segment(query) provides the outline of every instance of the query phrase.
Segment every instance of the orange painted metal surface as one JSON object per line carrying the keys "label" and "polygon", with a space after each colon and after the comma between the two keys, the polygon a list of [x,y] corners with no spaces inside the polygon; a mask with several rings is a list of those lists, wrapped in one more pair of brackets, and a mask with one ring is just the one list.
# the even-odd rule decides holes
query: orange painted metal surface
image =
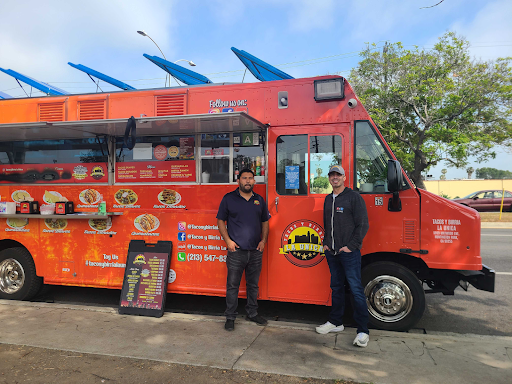
{"label": "orange painted metal surface", "polygon": [[[62,120],[74,121],[80,119],[81,102],[103,101],[98,117],[110,119],[162,115],[174,110],[178,114],[197,114],[222,112],[222,105],[233,106],[233,110],[243,110],[261,122],[271,124],[267,134],[268,142],[267,185],[257,184],[254,190],[266,198],[271,214],[269,239],[265,252],[260,284],[261,299],[326,304],[330,301],[329,270],[322,251],[316,247],[323,237],[323,203],[325,195],[279,196],[276,190],[276,140],[279,135],[308,134],[336,134],[342,137],[342,163],[347,173],[347,185],[353,188],[354,152],[353,127],[356,120],[371,120],[361,103],[351,110],[346,104],[349,99],[357,98],[349,84],[345,83],[345,100],[315,102],[313,81],[326,77],[245,84],[197,87],[41,98],[0,100],[0,124],[39,121],[39,106],[49,103],[62,103]],[[46,222],[43,217],[13,224],[9,220],[0,218],[0,241],[9,239],[17,241],[27,248],[34,257],[38,275],[43,276],[46,283],[84,286],[121,288],[128,243],[134,238],[148,241],[169,240],[173,242],[171,267],[176,273],[176,280],[168,285],[169,291],[224,296],[226,276],[225,257],[227,252],[216,226],[216,211],[223,195],[236,188],[236,184],[216,185],[201,185],[197,174],[197,184],[159,185],[155,183],[140,185],[28,185],[0,184],[1,199],[12,201],[15,191],[24,190],[41,203],[46,192],[55,192],[74,202],[76,211],[97,211],[97,201],[82,201],[86,189],[94,189],[106,201],[107,211],[124,213],[111,219],[111,223],[76,219]],[[401,192],[402,212],[389,212],[386,204],[391,194],[362,194],[368,208],[370,228],[362,249],[363,255],[383,253],[400,254],[400,249],[428,250],[427,254],[410,254],[423,260],[429,268],[481,270],[479,217],[477,213],[427,192],[411,188]],[[294,250],[291,246],[294,235],[313,239],[305,250]],[[176,191],[180,200],[172,204],[161,202],[164,189]],[[289,108],[278,109],[277,93],[283,90],[288,92]],[[382,198],[385,204],[376,204]]]}

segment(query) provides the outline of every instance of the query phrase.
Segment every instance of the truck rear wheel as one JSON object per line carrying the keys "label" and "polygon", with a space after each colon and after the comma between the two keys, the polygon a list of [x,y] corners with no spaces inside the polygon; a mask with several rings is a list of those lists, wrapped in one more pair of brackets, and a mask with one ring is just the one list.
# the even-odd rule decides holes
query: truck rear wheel
{"label": "truck rear wheel", "polygon": [[414,274],[408,269],[394,262],[376,262],[365,267],[362,271],[362,281],[369,311],[369,319],[370,323],[377,328],[381,329],[397,331],[403,331],[408,330],[414,326],[422,316],[425,308],[425,294],[420,282]]}
{"label": "truck rear wheel", "polygon": [[29,300],[36,295],[40,288],[42,283],[42,279],[36,275],[35,265],[30,253],[24,247],[14,247],[0,251],[0,299],[25,300]]}

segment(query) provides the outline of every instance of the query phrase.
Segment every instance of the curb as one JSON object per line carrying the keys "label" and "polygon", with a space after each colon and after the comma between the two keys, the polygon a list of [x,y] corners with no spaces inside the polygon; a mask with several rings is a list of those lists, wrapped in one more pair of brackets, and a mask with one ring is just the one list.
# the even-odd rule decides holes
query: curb
{"label": "curb", "polygon": [[481,228],[502,229],[512,229],[512,222],[481,222]]}
{"label": "curb", "polygon": [[[408,338],[420,340],[426,337],[430,339],[443,338],[448,338],[452,340],[458,340],[477,339],[490,341],[512,343],[512,336],[502,336],[471,334],[462,334],[451,332],[431,331],[425,334],[412,332],[400,332],[372,329],[372,334],[389,338],[395,337]],[[68,310],[107,313],[117,315],[117,308],[110,307],[90,306],[86,306],[67,304],[36,302],[6,300],[0,299],[0,305],[23,307],[41,308],[57,310]],[[223,323],[225,320],[224,316],[205,315],[165,312],[163,317],[159,320],[172,320],[195,321]],[[278,328],[294,330],[310,331],[314,332],[315,324],[299,323],[287,321],[275,321],[269,320],[268,326],[272,328]],[[258,327],[258,325],[244,321],[243,325]],[[351,326],[346,329],[356,329]],[[118,315],[125,317],[130,315]]]}

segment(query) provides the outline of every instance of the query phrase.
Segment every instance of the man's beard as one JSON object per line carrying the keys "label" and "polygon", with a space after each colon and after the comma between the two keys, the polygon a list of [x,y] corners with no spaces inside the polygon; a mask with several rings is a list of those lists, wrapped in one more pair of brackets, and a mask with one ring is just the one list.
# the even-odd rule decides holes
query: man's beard
{"label": "man's beard", "polygon": [[242,185],[241,183],[240,188],[243,191],[241,192],[247,193],[252,192],[253,188],[253,185]]}

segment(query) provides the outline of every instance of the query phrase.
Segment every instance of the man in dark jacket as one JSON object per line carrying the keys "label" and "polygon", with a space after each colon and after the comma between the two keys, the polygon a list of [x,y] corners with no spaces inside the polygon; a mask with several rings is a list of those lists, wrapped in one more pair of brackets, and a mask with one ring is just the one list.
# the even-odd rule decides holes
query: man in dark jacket
{"label": "man in dark jacket", "polygon": [[343,331],[343,317],[345,306],[345,279],[349,285],[354,298],[354,319],[357,325],[357,335],[353,344],[362,347],[366,347],[369,341],[368,318],[368,311],[364,292],[361,280],[361,249],[363,240],[369,228],[366,206],[362,196],[344,185],[346,178],[344,169],[339,164],[331,167],[328,174],[330,183],[333,188],[333,193],[326,196],[324,204],[324,250],[331,274],[332,306],[329,319],[326,323],[315,328],[317,332],[323,334]]}

